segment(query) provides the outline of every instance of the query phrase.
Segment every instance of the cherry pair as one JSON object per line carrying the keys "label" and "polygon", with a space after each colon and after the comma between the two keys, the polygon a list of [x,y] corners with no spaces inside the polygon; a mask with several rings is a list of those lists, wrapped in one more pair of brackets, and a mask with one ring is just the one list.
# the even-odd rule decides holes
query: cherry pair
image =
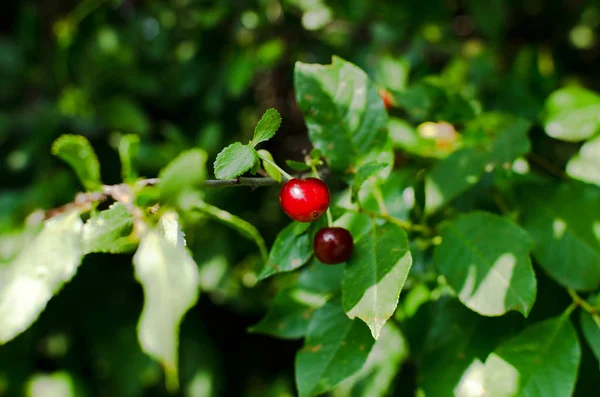
{"label": "cherry pair", "polygon": [[[326,184],[317,178],[298,179],[294,178],[287,181],[280,190],[280,204],[284,212],[293,219],[299,222],[311,222],[321,217],[328,209],[330,202],[330,193]],[[353,249],[353,238],[348,230],[338,227],[327,227],[319,230],[314,237],[313,244],[315,255],[323,264],[336,264],[347,261],[350,257]]]}

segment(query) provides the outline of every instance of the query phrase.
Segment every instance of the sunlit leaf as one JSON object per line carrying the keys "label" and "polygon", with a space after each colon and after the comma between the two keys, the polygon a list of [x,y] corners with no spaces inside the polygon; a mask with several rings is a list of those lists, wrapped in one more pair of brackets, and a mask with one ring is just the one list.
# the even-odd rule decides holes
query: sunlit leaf
{"label": "sunlit leaf", "polygon": [[62,135],[52,144],[52,153],[66,162],[73,168],[86,190],[95,190],[99,189],[101,185],[100,174],[100,166],[94,150],[87,139],[83,136],[79,135]]}
{"label": "sunlit leaf", "polygon": [[255,146],[260,143],[268,140],[273,137],[279,128],[281,124],[281,117],[278,111],[274,109],[268,109],[263,115],[259,121],[254,131],[254,135],[252,141],[252,146]]}
{"label": "sunlit leaf", "polygon": [[600,136],[587,142],[580,148],[579,153],[572,157],[567,164],[566,169],[567,174],[573,178],[589,183],[599,185],[600,187]]}
{"label": "sunlit leaf", "polygon": [[128,236],[132,230],[134,218],[124,205],[120,203],[115,203],[108,209],[100,212],[88,219],[83,227],[83,244],[85,253],[100,252],[116,253],[127,252],[135,247],[136,241]]}
{"label": "sunlit leaf", "polygon": [[233,179],[243,174],[251,169],[258,161],[258,157],[256,152],[252,146],[243,144],[236,142],[223,149],[218,155],[214,163],[214,171],[217,179]]}
{"label": "sunlit leaf", "polygon": [[600,127],[600,96],[595,93],[579,87],[572,86],[560,89],[552,93],[546,101],[545,106],[544,128],[547,134],[553,138],[571,142],[575,142],[587,139],[596,133]]}

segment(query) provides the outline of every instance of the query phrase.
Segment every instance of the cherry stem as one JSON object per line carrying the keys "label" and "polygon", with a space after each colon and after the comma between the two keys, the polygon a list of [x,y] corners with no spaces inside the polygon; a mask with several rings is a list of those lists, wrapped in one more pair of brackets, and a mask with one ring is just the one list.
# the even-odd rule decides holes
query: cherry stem
{"label": "cherry stem", "polygon": [[273,161],[272,161],[268,158],[267,157],[262,155],[259,152],[258,156],[265,162],[269,164],[275,168],[284,176],[289,180],[294,178],[280,167]]}
{"label": "cherry stem", "polygon": [[591,305],[584,299],[580,296],[577,293],[574,289],[568,287],[567,291],[571,297],[575,305],[579,306],[590,314],[595,315],[598,313],[599,310],[600,309]]}
{"label": "cherry stem", "polygon": [[327,219],[328,225],[328,227],[332,227],[333,223],[331,212],[329,207],[326,212]]}

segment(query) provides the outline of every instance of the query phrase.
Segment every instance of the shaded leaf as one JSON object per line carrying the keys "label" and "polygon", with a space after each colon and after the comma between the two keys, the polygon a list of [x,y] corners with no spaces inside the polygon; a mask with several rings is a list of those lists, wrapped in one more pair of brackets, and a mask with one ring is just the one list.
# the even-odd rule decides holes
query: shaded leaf
{"label": "shaded leaf", "polygon": [[358,317],[368,325],[374,338],[377,339],[381,329],[394,312],[398,303],[399,295],[412,264],[412,260],[405,231],[397,225],[389,223],[378,225],[372,218],[369,232],[355,238],[355,245],[353,253],[345,268],[342,286],[343,307],[349,318]]}
{"label": "shaded leaf", "polygon": [[5,343],[21,333],[31,326],[45,308],[48,302],[75,274],[83,256],[81,231],[83,225],[78,211],[72,211],[56,216],[44,222],[43,228],[39,234],[33,238],[9,264],[0,267],[0,344]]}
{"label": "shaded leaf", "polygon": [[159,174],[160,181],[159,186],[162,197],[168,200],[173,200],[183,192],[198,187],[201,182],[205,180],[207,175],[206,168],[207,154],[204,150],[195,148],[183,152],[163,168]]}
{"label": "shaded leaf", "polygon": [[77,135],[62,135],[52,144],[52,154],[60,158],[69,164],[74,170],[85,189],[89,191],[101,188],[100,171],[100,165],[94,150],[85,136]]}
{"label": "shaded leaf", "polygon": [[251,144],[253,147],[260,143],[268,140],[273,137],[279,128],[282,120],[281,116],[277,110],[271,108],[266,111],[261,118],[258,123],[254,131],[254,135]]}
{"label": "shaded leaf", "polygon": [[308,64],[297,62],[295,67],[294,79],[297,102],[304,116],[311,141],[315,147],[321,151],[333,170],[342,171],[353,165],[360,165],[362,159],[383,149],[388,140],[385,129],[387,122],[387,114],[376,87],[360,68],[334,55],[331,65]]}
{"label": "shaded leaf", "polygon": [[291,160],[286,160],[286,164],[291,168],[296,171],[305,171],[310,170],[310,166],[305,163]]}
{"label": "shaded leaf", "polygon": [[131,98],[118,96],[111,99],[103,103],[99,110],[102,122],[110,129],[128,133],[144,135],[150,132],[151,124],[143,109],[135,102]]}
{"label": "shaded leaf", "polygon": [[388,165],[374,162],[370,162],[360,167],[355,176],[352,183],[351,192],[351,202],[356,202],[358,198],[359,191],[363,184],[372,176],[383,169]]}
{"label": "shaded leaf", "polygon": [[251,169],[258,161],[258,157],[256,152],[251,145],[244,145],[238,142],[236,142],[223,149],[218,155],[214,163],[214,171],[217,179],[233,179],[243,174]]}
{"label": "shaded leaf", "polygon": [[312,291],[325,294],[330,293],[341,287],[343,272],[343,266],[333,266],[323,264],[314,258],[310,265],[306,266],[300,273],[296,282],[296,286],[301,288],[308,289]]}
{"label": "shaded leaf", "polygon": [[565,141],[574,142],[581,141],[589,138],[595,134],[600,128],[600,96],[593,92],[583,88],[573,86],[560,89],[552,93],[546,101],[545,108],[544,127],[547,135],[551,137]]}
{"label": "shaded leaf", "polygon": [[137,242],[129,236],[132,230],[134,218],[124,205],[120,203],[115,203],[106,210],[100,212],[88,219],[83,227],[83,250],[85,254],[95,252],[118,253],[126,252],[134,248]]}
{"label": "shaded leaf", "polygon": [[597,227],[600,221],[600,191],[592,186],[575,183],[567,183],[556,185],[527,186],[518,190],[518,203],[522,211],[521,223],[534,241],[533,253],[536,260],[549,274],[553,279],[562,285],[581,290],[588,290],[596,288],[600,285],[600,245]]}
{"label": "shaded leaf", "polygon": [[600,361],[600,316],[596,313],[592,314],[582,309],[580,312],[580,319],[581,329],[587,343],[594,354],[596,359]]}
{"label": "shaded leaf", "polygon": [[345,379],[357,372],[363,366],[374,343],[367,328],[359,320],[349,320],[341,307],[339,299],[329,302],[316,311],[310,322],[304,347],[296,354],[295,367],[296,381],[299,397],[308,397],[315,396],[333,389]]}
{"label": "shaded leaf", "polygon": [[435,262],[441,274],[445,276],[449,284],[457,293],[459,298],[466,306],[482,315],[491,316],[499,316],[510,310],[516,310],[527,316],[532,308],[536,295],[537,285],[529,255],[532,243],[526,232],[505,218],[484,212],[472,212],[455,219],[445,225],[441,231],[442,244],[435,248]]}

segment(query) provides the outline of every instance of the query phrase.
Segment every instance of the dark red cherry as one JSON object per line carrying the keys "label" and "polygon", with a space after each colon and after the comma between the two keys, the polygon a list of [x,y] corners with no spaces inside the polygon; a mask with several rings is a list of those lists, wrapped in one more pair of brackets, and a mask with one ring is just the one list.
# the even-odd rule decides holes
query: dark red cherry
{"label": "dark red cherry", "polygon": [[336,264],[347,261],[350,257],[352,253],[354,244],[352,235],[347,229],[339,227],[329,227],[320,229],[316,234],[313,243],[314,253],[318,260],[325,264]]}
{"label": "dark red cherry", "polygon": [[279,197],[281,206],[284,212],[293,219],[299,222],[310,222],[315,220],[322,216],[328,208],[330,201],[330,193],[326,184],[321,180],[316,178],[299,179],[295,178],[287,181],[281,188]]}

